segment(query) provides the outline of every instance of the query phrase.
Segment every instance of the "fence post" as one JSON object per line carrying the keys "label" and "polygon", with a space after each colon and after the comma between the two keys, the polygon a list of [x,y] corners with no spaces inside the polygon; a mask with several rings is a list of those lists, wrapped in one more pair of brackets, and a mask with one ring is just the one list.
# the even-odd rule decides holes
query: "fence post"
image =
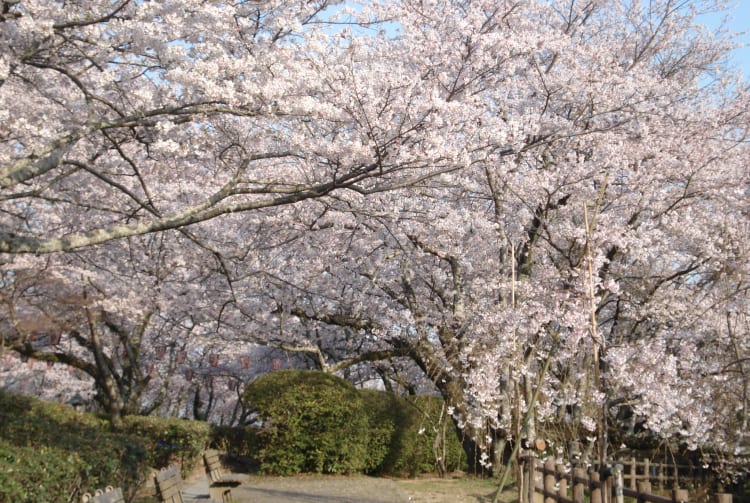
{"label": "fence post", "polygon": [[519,491],[519,503],[528,503],[528,460],[526,456],[519,457],[519,461],[521,464],[519,468],[519,479],[518,483]]}
{"label": "fence post", "polygon": [[637,491],[638,495],[637,497],[638,503],[644,503],[648,500],[643,496],[649,495],[651,492],[651,484],[649,480],[644,480],[642,481],[638,481],[637,487]]}
{"label": "fence post", "polygon": [[666,475],[667,465],[663,463],[657,463],[656,466],[658,471],[659,489],[662,490],[666,489],[667,485],[666,484]]}
{"label": "fence post", "polygon": [[600,476],[599,471],[593,470],[589,472],[590,486],[590,503],[603,503],[602,498],[602,490],[600,480]]}
{"label": "fence post", "polygon": [[535,499],[535,483],[536,461],[536,456],[532,453],[527,456],[527,491],[527,503],[534,503]]}
{"label": "fence post", "polygon": [[615,503],[624,503],[623,486],[624,486],[623,475],[623,465],[617,462],[612,469],[612,476],[614,483],[614,493]]}
{"label": "fence post", "polygon": [[584,503],[585,487],[583,480],[586,478],[586,471],[582,468],[574,468],[573,473],[573,478],[572,482],[573,486],[573,501],[576,503]]}
{"label": "fence post", "polygon": [[533,497],[531,503],[544,503],[544,496],[542,495],[543,481],[542,464],[539,459],[536,459],[535,464],[535,470],[534,475],[531,481]]}
{"label": "fence post", "polygon": [[556,499],[550,495],[555,492],[556,479],[555,470],[555,460],[549,457],[544,464],[544,470],[543,486],[545,491],[544,502],[547,503],[555,503]]}
{"label": "fence post", "polygon": [[558,486],[558,496],[561,496],[567,499],[567,480],[564,465],[560,464],[556,464],[555,467],[556,474],[555,476],[557,480]]}
{"label": "fence post", "polygon": [[680,503],[681,502],[687,502],[689,498],[688,490],[675,487],[672,491],[672,497],[673,501]]}
{"label": "fence post", "polygon": [[717,493],[715,496],[715,503],[732,503],[733,499],[732,494],[724,493]]}
{"label": "fence post", "polygon": [[637,489],[637,460],[634,456],[631,459],[630,472],[630,476],[629,487],[632,491]]}
{"label": "fence post", "polygon": [[603,474],[605,479],[601,480],[602,484],[602,503],[612,503],[613,483],[613,479],[611,469],[607,468],[604,472],[600,471],[600,478]]}

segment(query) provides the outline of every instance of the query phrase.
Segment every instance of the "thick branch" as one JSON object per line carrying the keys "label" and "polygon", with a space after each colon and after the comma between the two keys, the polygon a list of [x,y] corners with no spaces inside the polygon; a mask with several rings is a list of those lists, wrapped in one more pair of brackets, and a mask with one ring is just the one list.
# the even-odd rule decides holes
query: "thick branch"
{"label": "thick branch", "polygon": [[93,364],[75,356],[67,353],[57,352],[47,352],[37,351],[32,348],[30,344],[17,343],[6,347],[11,350],[16,352],[20,355],[30,358],[37,361],[66,364],[81,370],[92,377],[96,377],[97,373],[97,369]]}
{"label": "thick branch", "polygon": [[327,324],[351,328],[357,330],[370,330],[376,327],[372,322],[372,321],[354,317],[338,314],[307,314],[304,309],[298,308],[292,308],[291,314],[303,320],[313,320],[322,322]]}
{"label": "thick branch", "polygon": [[437,257],[448,263],[451,269],[453,293],[453,314],[454,320],[458,323],[462,322],[465,317],[465,303],[462,272],[459,260],[455,256],[444,253],[426,244],[413,235],[407,236],[415,246],[427,253]]}
{"label": "thick branch", "polygon": [[234,180],[200,203],[173,214],[147,221],[116,225],[83,232],[73,233],[60,237],[44,238],[33,236],[26,236],[13,233],[0,233],[0,252],[17,254],[24,253],[51,253],[71,250],[94,245],[121,238],[175,229],[212,219],[225,214],[249,211],[272,207],[292,204],[305,200],[324,196],[336,189],[349,187],[368,177],[376,166],[372,165],[356,169],[341,178],[327,182],[297,187],[290,193],[258,200],[237,202],[220,205],[222,201],[235,195],[252,192],[236,188]]}

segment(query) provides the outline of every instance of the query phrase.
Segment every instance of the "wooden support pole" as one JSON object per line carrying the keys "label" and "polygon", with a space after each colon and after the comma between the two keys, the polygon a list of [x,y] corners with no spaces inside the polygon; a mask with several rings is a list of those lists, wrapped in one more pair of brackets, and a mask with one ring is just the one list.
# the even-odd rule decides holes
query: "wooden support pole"
{"label": "wooden support pole", "polygon": [[639,503],[644,503],[647,501],[645,497],[651,493],[651,484],[649,480],[638,481],[637,489],[638,495],[637,499]]}
{"label": "wooden support pole", "polygon": [[565,467],[561,464],[555,465],[556,474],[555,476],[558,482],[558,496],[566,498],[568,497],[567,490],[567,478],[565,478]]}
{"label": "wooden support pole", "polygon": [[613,483],[613,479],[610,474],[608,475],[601,481],[602,485],[602,503],[612,503]]}
{"label": "wooden support pole", "polygon": [[612,472],[612,477],[614,484],[613,492],[614,496],[614,503],[624,503],[623,486],[624,486],[623,473],[623,465],[618,463],[614,465]]}
{"label": "wooden support pole", "polygon": [[593,470],[589,473],[590,481],[590,503],[603,503],[602,498],[602,490],[600,480],[600,475],[598,471]]}
{"label": "wooden support pole", "polygon": [[673,501],[678,503],[687,502],[689,497],[688,490],[684,489],[674,488],[672,491],[672,497]]}
{"label": "wooden support pole", "polygon": [[716,493],[714,503],[732,503],[733,499],[732,494],[722,493]]}
{"label": "wooden support pole", "polygon": [[534,473],[534,477],[531,482],[533,485],[534,494],[533,503],[544,503],[544,497],[542,493],[543,485],[543,474],[541,470],[542,465],[537,458],[535,465],[536,469]]}
{"label": "wooden support pole", "polygon": [[586,477],[585,469],[581,468],[575,468],[573,471],[573,476],[574,478],[572,482],[573,486],[573,501],[576,503],[584,503],[585,485],[583,481]]}
{"label": "wooden support pole", "polygon": [[659,489],[663,491],[666,487],[666,465],[662,463],[657,463],[657,471],[659,483]]}
{"label": "wooden support pole", "polygon": [[630,476],[629,487],[632,491],[637,489],[637,460],[634,456],[631,459],[630,472]]}
{"label": "wooden support pole", "polygon": [[555,469],[555,463],[554,459],[550,458],[545,461],[544,465],[545,473],[544,471],[543,485],[545,492],[544,503],[555,503],[556,499],[552,495],[555,491],[556,480]]}
{"label": "wooden support pole", "polygon": [[527,503],[534,503],[535,499],[536,458],[533,454],[527,455],[527,476],[528,483]]}

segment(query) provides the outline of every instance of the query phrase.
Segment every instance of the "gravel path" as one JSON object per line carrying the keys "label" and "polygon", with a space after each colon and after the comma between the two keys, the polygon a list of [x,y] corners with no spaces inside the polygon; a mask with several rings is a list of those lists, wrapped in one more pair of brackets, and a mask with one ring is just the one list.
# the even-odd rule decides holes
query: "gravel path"
{"label": "gravel path", "polygon": [[[393,480],[361,476],[340,477],[330,476],[260,477],[243,475],[234,475],[226,478],[235,478],[243,481],[242,485],[231,490],[234,500],[239,503],[391,503],[409,503],[409,496]],[[208,501],[208,487],[205,476],[200,477],[191,477],[187,482],[183,491],[185,503],[204,503]]]}

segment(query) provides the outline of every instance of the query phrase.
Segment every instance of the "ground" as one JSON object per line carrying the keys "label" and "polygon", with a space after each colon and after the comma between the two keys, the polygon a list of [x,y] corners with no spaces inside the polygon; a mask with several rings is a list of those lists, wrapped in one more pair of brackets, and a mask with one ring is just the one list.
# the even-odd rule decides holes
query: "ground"
{"label": "ground", "polygon": [[[397,479],[397,483],[409,496],[411,501],[415,503],[489,503],[493,501],[498,485],[498,479],[481,479],[460,475],[445,478],[423,477],[412,479]],[[499,501],[506,503],[518,500],[514,487],[504,491]]]}
{"label": "ground", "polygon": [[[493,501],[498,483],[497,479],[481,479],[458,473],[445,478],[425,476],[410,479],[406,478],[372,477],[360,475],[349,476],[327,475],[297,475],[288,477],[266,476],[251,474],[232,474],[244,480],[240,487],[231,490],[236,501],[262,501],[266,503],[318,503],[322,501],[332,502],[403,503],[489,503]],[[200,467],[196,467],[195,471],[187,478],[183,493],[186,503],[198,503],[205,500],[208,490],[207,478]],[[516,488],[512,487],[504,492],[499,502],[508,503],[517,501]],[[153,494],[153,487],[144,489],[144,495]]]}

